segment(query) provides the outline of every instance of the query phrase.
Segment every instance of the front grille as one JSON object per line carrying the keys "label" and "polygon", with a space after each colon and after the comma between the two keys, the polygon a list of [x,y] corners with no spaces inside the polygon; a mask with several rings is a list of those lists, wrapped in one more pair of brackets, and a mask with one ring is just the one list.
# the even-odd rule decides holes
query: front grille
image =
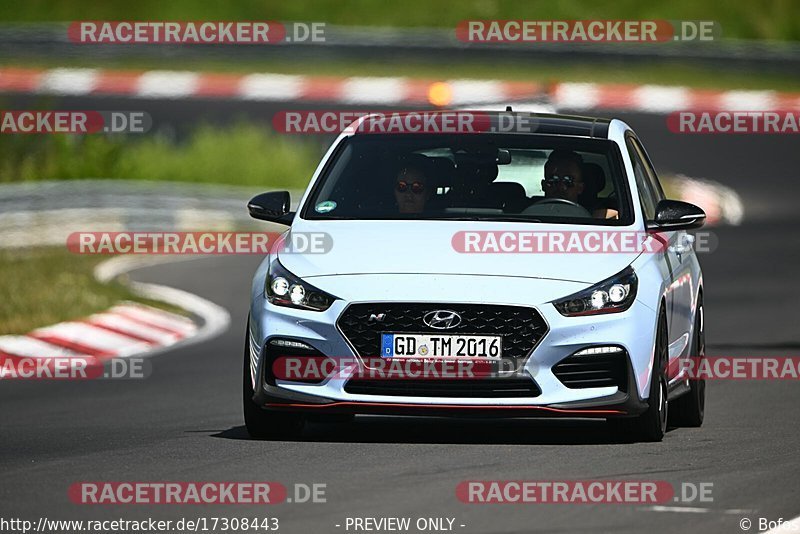
{"label": "front grille", "polygon": [[[457,335],[502,335],[502,349],[504,357],[524,360],[547,332],[547,325],[539,313],[533,308],[517,306],[474,304],[383,303],[363,303],[349,305],[336,324],[360,357],[376,357],[380,355],[382,333],[407,333]],[[423,321],[424,315],[437,310],[448,310],[457,312],[461,317],[461,322],[453,328],[444,330],[429,328]],[[370,316],[383,314],[383,321],[370,321]]]}
{"label": "front grille", "polygon": [[391,380],[387,379],[375,380],[351,379],[345,386],[345,391],[352,394],[398,396],[447,397],[465,398],[470,397],[482,398],[505,397],[538,397],[541,392],[537,385],[530,378],[496,378],[492,379],[438,379],[416,380]]}
{"label": "front grille", "polygon": [[561,361],[553,367],[553,373],[566,387],[574,389],[582,389],[587,388],[617,386],[620,391],[627,391],[628,375],[628,354],[624,351],[614,353],[602,354],[572,355]]}

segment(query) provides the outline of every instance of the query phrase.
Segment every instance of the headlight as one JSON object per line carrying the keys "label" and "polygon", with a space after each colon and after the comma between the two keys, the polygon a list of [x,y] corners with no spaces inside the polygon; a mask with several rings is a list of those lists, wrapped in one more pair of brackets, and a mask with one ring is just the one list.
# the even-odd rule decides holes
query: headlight
{"label": "headlight", "polygon": [[301,280],[283,267],[277,259],[271,262],[267,275],[265,286],[265,294],[269,302],[275,305],[317,311],[326,311],[337,298]]}
{"label": "headlight", "polygon": [[622,312],[628,309],[635,299],[638,281],[634,270],[628,266],[625,270],[591,287],[567,297],[553,302],[557,310],[564,316],[580,316]]}

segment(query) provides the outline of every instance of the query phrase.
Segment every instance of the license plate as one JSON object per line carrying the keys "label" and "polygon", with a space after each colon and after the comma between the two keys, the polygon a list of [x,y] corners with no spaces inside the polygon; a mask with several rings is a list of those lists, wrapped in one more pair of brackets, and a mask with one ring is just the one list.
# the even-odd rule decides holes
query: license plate
{"label": "license plate", "polygon": [[454,335],[382,333],[381,357],[386,358],[433,358],[466,357],[500,359],[502,355],[502,336]]}

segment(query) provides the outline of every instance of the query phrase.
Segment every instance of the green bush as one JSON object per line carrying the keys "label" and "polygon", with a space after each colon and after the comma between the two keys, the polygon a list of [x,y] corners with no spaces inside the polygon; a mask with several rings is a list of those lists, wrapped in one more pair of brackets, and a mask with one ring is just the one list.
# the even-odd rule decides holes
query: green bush
{"label": "green bush", "polygon": [[184,141],[174,142],[163,135],[155,134],[144,137],[91,135],[0,135],[0,182],[99,178],[216,183],[239,185],[304,188],[320,158],[320,145],[286,136],[276,135],[257,125],[245,123],[225,128],[206,125],[198,127]]}

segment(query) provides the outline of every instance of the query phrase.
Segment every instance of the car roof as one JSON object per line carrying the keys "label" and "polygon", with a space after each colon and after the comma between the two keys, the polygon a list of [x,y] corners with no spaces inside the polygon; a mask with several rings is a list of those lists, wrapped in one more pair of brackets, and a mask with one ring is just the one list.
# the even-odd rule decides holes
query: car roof
{"label": "car roof", "polygon": [[[536,117],[538,125],[537,133],[543,133],[557,135],[566,135],[592,137],[607,139],[608,135],[609,125],[612,119],[593,117],[589,117],[573,115],[549,114],[533,113],[535,114],[526,114]],[[517,115],[517,113],[511,112],[501,112],[507,115]],[[518,115],[526,115],[523,112]]]}
{"label": "car roof", "polygon": [[[520,125],[526,124],[532,128],[524,131],[510,130],[499,128],[490,133],[507,134],[539,134],[587,137],[608,139],[609,125],[613,119],[573,115],[506,111],[466,110],[440,110],[407,111],[390,113],[391,115],[404,116],[415,114],[432,114],[441,113],[464,114],[473,113],[478,116],[487,117],[491,126],[499,126],[502,120],[507,124],[517,124],[510,120],[519,121]],[[368,117],[381,115],[374,112],[360,118],[358,122],[363,121]]]}

